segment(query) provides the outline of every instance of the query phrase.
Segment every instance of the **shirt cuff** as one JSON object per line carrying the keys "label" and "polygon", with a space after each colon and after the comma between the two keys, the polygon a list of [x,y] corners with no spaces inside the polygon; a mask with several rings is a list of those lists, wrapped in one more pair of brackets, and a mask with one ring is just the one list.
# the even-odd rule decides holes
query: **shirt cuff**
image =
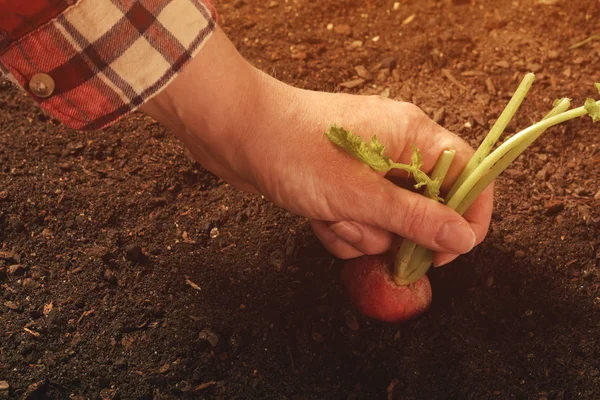
{"label": "shirt cuff", "polygon": [[216,25],[216,13],[208,1],[190,0],[80,0],[38,27],[0,49],[0,72],[25,90],[50,114],[69,127],[80,130],[95,130],[108,126],[126,114],[136,109],[167,86],[200,50],[213,33]]}

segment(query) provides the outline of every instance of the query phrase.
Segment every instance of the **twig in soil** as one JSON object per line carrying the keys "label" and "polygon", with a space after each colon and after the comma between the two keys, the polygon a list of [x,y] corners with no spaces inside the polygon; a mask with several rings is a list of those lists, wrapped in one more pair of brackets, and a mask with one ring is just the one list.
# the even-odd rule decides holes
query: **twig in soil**
{"label": "twig in soil", "polygon": [[596,40],[600,40],[600,34],[595,34],[597,35],[593,35],[580,42],[576,43],[569,47],[569,50],[573,50],[577,48],[581,47],[592,41]]}

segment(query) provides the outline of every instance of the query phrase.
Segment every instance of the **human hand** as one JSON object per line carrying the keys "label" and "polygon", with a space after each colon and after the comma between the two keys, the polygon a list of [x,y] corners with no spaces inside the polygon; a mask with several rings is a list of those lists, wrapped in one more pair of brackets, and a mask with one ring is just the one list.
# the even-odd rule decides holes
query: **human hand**
{"label": "human hand", "polygon": [[486,190],[463,217],[446,207],[394,184],[385,178],[408,178],[395,170],[386,176],[377,173],[334,146],[323,134],[331,124],[341,125],[368,140],[374,134],[387,146],[386,154],[396,161],[406,163],[410,158],[412,144],[421,150],[425,172],[430,172],[444,149],[456,149],[457,155],[445,182],[453,182],[474,152],[464,141],[434,123],[416,106],[375,96],[356,96],[300,90],[284,84],[254,69],[240,57],[221,31],[217,31],[204,50],[168,88],[143,109],[172,129],[202,165],[240,189],[262,194],[276,204],[293,212],[310,218],[313,229],[328,250],[340,258],[351,258],[366,254],[381,254],[391,246],[394,235],[399,235],[435,251],[434,264],[441,265],[470,250],[485,237],[490,221],[492,205],[492,188]]}

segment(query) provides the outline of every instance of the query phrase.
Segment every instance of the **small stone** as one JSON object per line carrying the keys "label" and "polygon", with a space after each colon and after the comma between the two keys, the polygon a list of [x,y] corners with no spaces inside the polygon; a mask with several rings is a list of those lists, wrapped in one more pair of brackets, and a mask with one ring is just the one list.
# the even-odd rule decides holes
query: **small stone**
{"label": "small stone", "polygon": [[394,2],[393,5],[393,10],[395,11],[399,10],[401,5],[400,2]]}
{"label": "small stone", "polygon": [[210,237],[213,239],[217,238],[219,235],[219,229],[216,227],[215,227],[210,230]]}
{"label": "small stone", "polygon": [[336,25],[333,30],[334,30],[335,33],[347,36],[350,36],[352,33],[352,28],[347,24],[343,24],[339,25]]}
{"label": "small stone", "polygon": [[207,341],[212,347],[216,347],[218,343],[219,339],[217,335],[214,332],[207,328],[205,328],[200,332],[199,339]]}
{"label": "small stone", "polygon": [[14,276],[20,276],[24,274],[25,272],[25,268],[20,264],[16,264],[8,267],[8,274]]}
{"label": "small stone", "polygon": [[367,81],[363,80],[365,79],[360,78],[356,79],[344,82],[340,84],[340,86],[345,88],[350,89],[356,88],[362,85]]}
{"label": "small stone", "polygon": [[363,42],[359,40],[356,40],[352,42],[351,45],[352,48],[358,48],[362,47],[363,43]]}
{"label": "small stone", "polygon": [[6,381],[0,381],[0,391],[4,391],[9,389],[10,387],[9,383]]}
{"label": "small stone", "polygon": [[144,260],[145,256],[140,246],[135,244],[130,244],[125,248],[127,260],[135,262],[139,262]]}
{"label": "small stone", "polygon": [[114,273],[111,269],[106,269],[103,274],[103,279],[109,283],[113,284],[117,283],[117,278]]}
{"label": "small stone", "polygon": [[370,72],[367,69],[367,68],[362,65],[359,65],[354,68],[356,72],[359,77],[364,79],[367,81],[372,80],[372,76]]}
{"label": "small stone", "polygon": [[328,23],[330,24],[327,24],[326,29],[330,31],[333,30],[334,26],[332,23]]}

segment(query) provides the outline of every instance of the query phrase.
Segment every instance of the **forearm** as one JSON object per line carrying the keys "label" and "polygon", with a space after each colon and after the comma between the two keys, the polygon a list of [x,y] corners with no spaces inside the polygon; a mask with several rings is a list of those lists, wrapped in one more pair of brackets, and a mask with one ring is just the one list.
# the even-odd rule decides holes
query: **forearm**
{"label": "forearm", "polygon": [[[205,149],[217,149],[227,147],[235,147],[247,140],[251,140],[250,136],[258,123],[273,105],[272,101],[283,85],[255,68],[242,57],[221,29],[217,29],[202,51],[174,81],[163,91],[144,105],[141,109],[172,131],[204,166],[221,176],[227,178],[221,166],[217,166],[211,161],[213,154],[204,154]],[[224,150],[221,154],[228,167],[235,171],[240,158],[246,155]]]}

